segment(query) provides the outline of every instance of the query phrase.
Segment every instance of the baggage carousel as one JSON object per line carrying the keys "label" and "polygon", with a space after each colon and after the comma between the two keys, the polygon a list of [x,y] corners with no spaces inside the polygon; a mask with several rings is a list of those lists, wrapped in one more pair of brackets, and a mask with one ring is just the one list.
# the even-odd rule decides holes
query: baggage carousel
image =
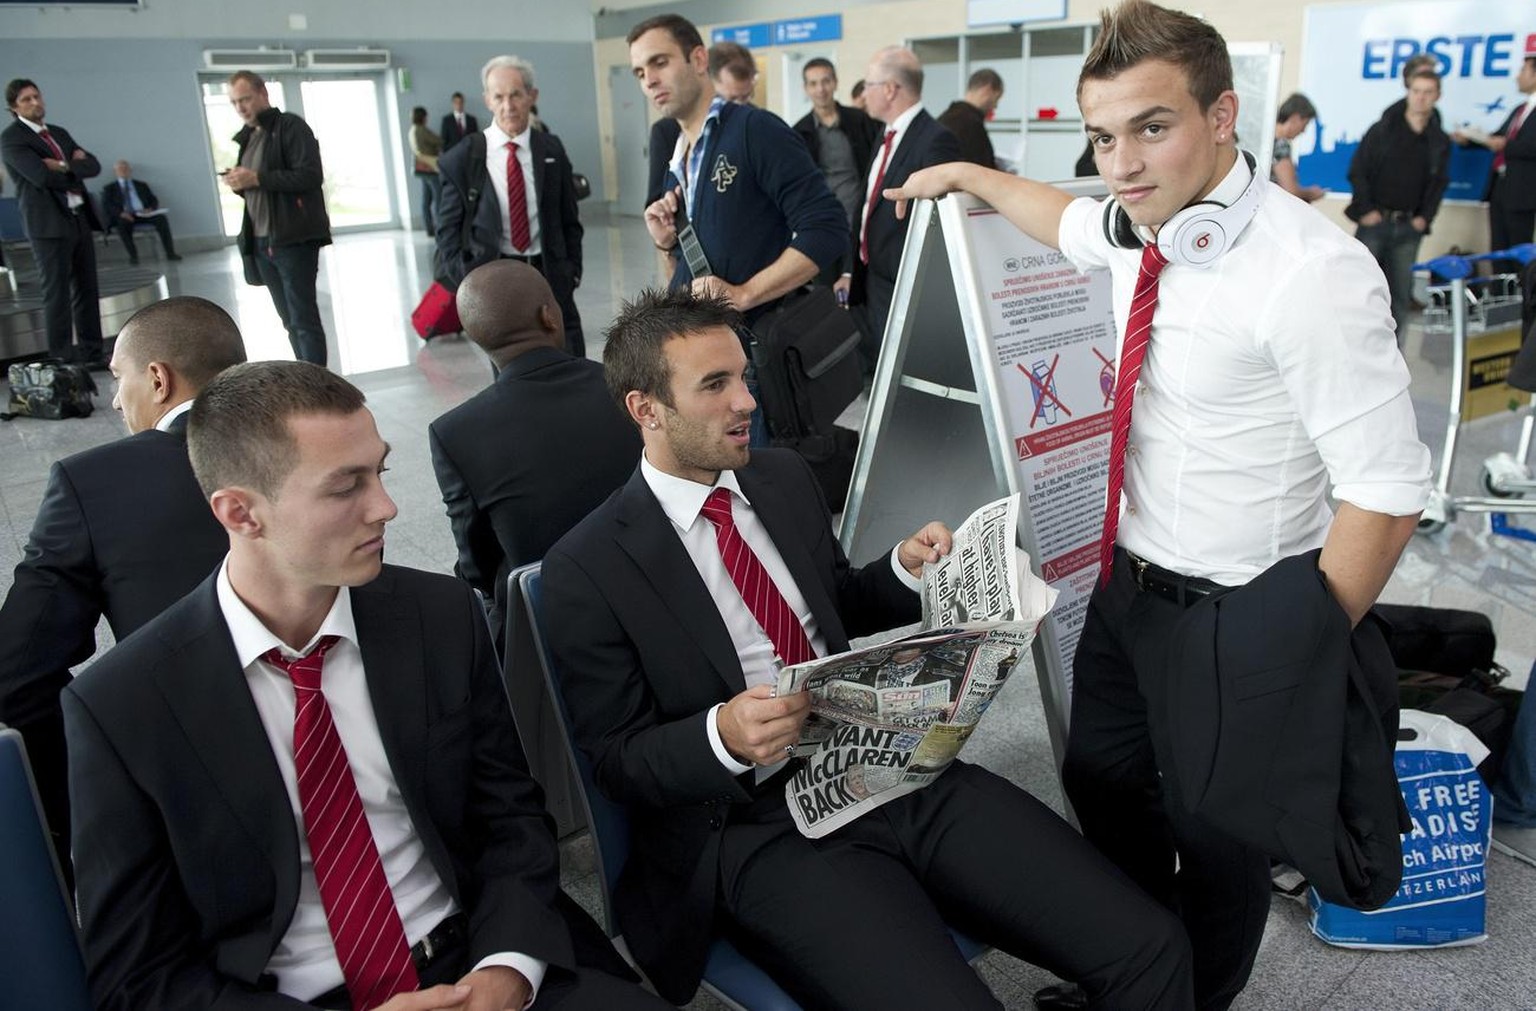
{"label": "baggage carousel", "polygon": [[[4,279],[0,277],[0,361],[31,357],[48,351],[41,292],[37,272],[28,266],[10,271],[15,290],[10,292]],[[141,308],[169,296],[165,275],[150,267],[98,264],[99,302],[103,336],[109,338],[115,336],[130,316]]]}

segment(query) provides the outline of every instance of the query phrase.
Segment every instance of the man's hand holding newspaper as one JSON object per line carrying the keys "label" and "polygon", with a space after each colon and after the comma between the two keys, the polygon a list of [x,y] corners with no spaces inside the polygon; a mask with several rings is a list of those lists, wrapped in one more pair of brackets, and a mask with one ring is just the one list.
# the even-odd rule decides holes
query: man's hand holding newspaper
{"label": "man's hand holding newspaper", "polygon": [[[799,830],[808,837],[819,838],[882,804],[920,788],[939,776],[954,758],[1017,663],[1026,656],[1040,622],[1053,605],[1057,593],[1029,571],[1027,556],[1017,549],[1019,502],[1017,494],[980,507],[955,531],[949,553],[927,552],[922,560],[923,630],[901,639],[789,667],[780,672],[776,693],[781,699],[808,692],[811,708],[796,752],[806,761],[786,786],[786,798]],[[922,535],[903,543],[898,559],[916,575],[905,550]]]}

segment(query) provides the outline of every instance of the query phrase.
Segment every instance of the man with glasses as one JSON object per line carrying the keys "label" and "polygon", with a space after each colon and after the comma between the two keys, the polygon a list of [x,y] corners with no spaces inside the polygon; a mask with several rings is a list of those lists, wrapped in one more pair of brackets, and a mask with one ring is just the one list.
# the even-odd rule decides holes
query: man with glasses
{"label": "man with glasses", "polygon": [[581,283],[583,229],[579,217],[573,168],[560,140],[546,131],[532,129],[531,112],[539,96],[532,64],[515,56],[496,56],[486,63],[481,72],[486,105],[493,118],[488,128],[443,155],[439,163],[441,187],[437,224],[438,249],[437,280],[454,291],[472,269],[500,258],[517,260],[531,265],[547,279],[562,313],[566,351],[578,359],[585,356],[584,336],[573,292]]}
{"label": "man with glasses", "polygon": [[863,305],[865,369],[872,373],[883,337],[906,235],[907,221],[896,217],[893,202],[882,197],[882,190],[900,186],[915,170],[960,159],[960,144],[949,130],[937,122],[921,105],[924,72],[919,58],[909,50],[895,45],[878,51],[868,66],[865,81],[866,112],[885,127],[869,170],[863,215],[855,234],[855,263],[851,302]]}

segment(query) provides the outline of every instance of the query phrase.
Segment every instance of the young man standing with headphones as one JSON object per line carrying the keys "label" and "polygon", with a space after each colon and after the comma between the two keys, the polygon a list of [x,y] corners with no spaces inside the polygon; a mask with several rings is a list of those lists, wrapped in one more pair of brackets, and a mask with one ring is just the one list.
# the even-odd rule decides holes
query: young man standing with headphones
{"label": "young man standing with headphones", "polygon": [[1352,624],[1359,622],[1388,579],[1428,497],[1430,456],[1417,437],[1406,366],[1396,348],[1385,280],[1365,248],[1304,203],[1271,184],[1235,146],[1237,103],[1226,44],[1208,23],[1140,0],[1129,0],[1103,15],[1103,28],[1079,78],[1078,96],[1096,164],[1112,196],[1103,203],[962,162],[935,166],[886,196],[909,201],[963,189],[988,202],[1033,238],[1060,249],[1080,270],[1110,270],[1120,338],[1100,582],[1093,594],[1075,660],[1072,717],[1062,781],[1087,837],[1152,894],[1180,913],[1194,946],[1196,1004],[1224,1009],[1247,981],[1265,927],[1270,891],[1267,857],[1187,814],[1168,764],[1170,738],[1164,711],[1168,640],[1188,605],[1226,587],[1242,586],[1282,559],[1320,548],[1319,575]]}

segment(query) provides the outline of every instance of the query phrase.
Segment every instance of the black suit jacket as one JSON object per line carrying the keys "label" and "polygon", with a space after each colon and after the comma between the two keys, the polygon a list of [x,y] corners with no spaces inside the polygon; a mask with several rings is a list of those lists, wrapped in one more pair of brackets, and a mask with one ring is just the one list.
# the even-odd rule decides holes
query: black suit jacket
{"label": "black suit jacket", "polygon": [[[67,192],[77,190],[86,197],[83,211],[93,230],[103,230],[83,181],[100,175],[101,167],[97,158],[79,146],[66,129],[53,124],[47,125],[50,135],[63,153],[71,171],[61,173],[47,169],[42,160],[56,157],[51,148],[36,132],[18,120],[14,120],[0,135],[0,156],[14,183],[26,233],[30,239],[63,238],[74,234],[74,216],[68,207]],[[77,161],[72,157],[76,151],[83,151],[86,157]]]}
{"label": "black suit jacket", "polygon": [[513,359],[490,386],[433,422],[428,429],[432,459],[459,552],[456,573],[489,597],[496,595],[510,569],[539,560],[557,540],[621,485],[633,470],[643,448],[636,426],[617,408],[604,383],[602,365],[555,348],[537,348]]}
{"label": "black suit jacket", "polygon": [[[215,575],[80,676],[63,694],[70,750],[79,914],[92,991],[99,1008],[302,1008],[308,1005],[257,988],[266,964],[292,918],[300,886],[297,821],[218,604]],[[468,588],[451,577],[386,566],[377,580],[351,590],[353,611],[382,743],[411,821],[443,883],[468,916],[468,965],[496,951],[519,951],[569,969],[575,964],[570,933],[557,908],[558,853],[538,788],[527,774],[481,610]]]}
{"label": "black suit jacket", "polygon": [[1282,560],[1242,587],[1190,606],[1170,638],[1166,714],[1173,756],[1164,773],[1176,775],[1186,807],[1218,829],[1299,869],[1326,900],[1364,909],[1376,909],[1396,894],[1403,871],[1399,833],[1411,829],[1392,762],[1398,726],[1397,672],[1377,617],[1369,614],[1354,630],[1317,570],[1318,549]]}
{"label": "black suit jacket", "polygon": [[[102,188],[101,192],[106,223],[116,225],[121,214],[125,213],[125,205],[121,186],[119,181],[115,179]],[[147,211],[158,208],[158,199],[148,184],[136,179],[130,179],[131,184],[135,189],[141,206]]]}
{"label": "black suit jacket", "polygon": [[21,563],[0,613],[0,721],[19,728],[25,737],[40,792],[62,854],[67,859],[69,834],[66,765],[59,693],[70,680],[70,669],[95,653],[97,620],[104,614],[119,642],[202,582],[227,552],[228,540],[197,485],[187,456],[184,414],[168,432],[150,430],[55,462]]}
{"label": "black suit jacket", "polygon": [[[709,709],[745,690],[744,676],[728,631],[689,556],[641,472],[550,550],[543,567],[546,622],[578,743],[592,760],[602,792],[630,809],[633,847],[617,888],[617,914],[631,950],[663,997],[685,1002],[697,987],[711,933],[718,871],[720,833],[735,807],[752,799],[746,784],[724,769],[709,746],[705,724]],[[847,639],[919,619],[919,598],[901,583],[884,557],[862,569],[850,567],[835,537],[816,481],[804,459],[790,450],[760,449],[736,477],[783,558],[833,653],[848,649]]]}
{"label": "black suit jacket", "polygon": [[443,117],[439,133],[443,143],[443,152],[445,152],[471,133],[477,132],[480,128],[475,115],[465,112],[465,128],[461,131],[455,117],[451,112]]}
{"label": "black suit jacket", "polygon": [[980,109],[963,99],[952,102],[936,121],[956,136],[961,159],[981,165],[987,168],[996,168],[995,152],[986,125],[986,117]]}
{"label": "black suit jacket", "polygon": [[[1504,151],[1506,168],[1502,196],[1505,206],[1512,210],[1525,211],[1536,210],[1536,111],[1527,115],[1515,137],[1506,144]],[[1518,105],[1495,132],[1496,136],[1507,137],[1515,115],[1520,110]],[[1491,172],[1482,199],[1486,201],[1490,199],[1496,175]]]}
{"label": "black suit jacket", "polygon": [[[901,186],[911,174],[923,168],[960,159],[960,148],[955,136],[924,110],[915,116],[892,155],[883,180],[882,190]],[[862,289],[862,276],[867,271],[887,281],[895,281],[910,218],[897,220],[893,202],[876,193],[870,198],[875,201],[872,213],[866,208],[865,214],[870,215],[868,227],[869,262],[866,268],[855,255],[854,287],[856,293]],[[873,156],[875,163],[869,172],[877,172],[880,153],[878,146]],[[854,249],[858,249],[859,226],[856,222],[853,235]]]}
{"label": "black suit jacket", "polygon": [[[472,177],[469,162],[470,145],[462,144],[445,153],[438,164],[442,188],[437,217],[437,279],[454,291],[471,270],[500,256],[504,211],[487,176],[480,196],[466,247],[462,231]],[[529,132],[543,263],[543,273],[559,297],[563,285],[569,294],[581,277],[583,228],[580,221],[572,166],[559,138],[538,129]]]}

